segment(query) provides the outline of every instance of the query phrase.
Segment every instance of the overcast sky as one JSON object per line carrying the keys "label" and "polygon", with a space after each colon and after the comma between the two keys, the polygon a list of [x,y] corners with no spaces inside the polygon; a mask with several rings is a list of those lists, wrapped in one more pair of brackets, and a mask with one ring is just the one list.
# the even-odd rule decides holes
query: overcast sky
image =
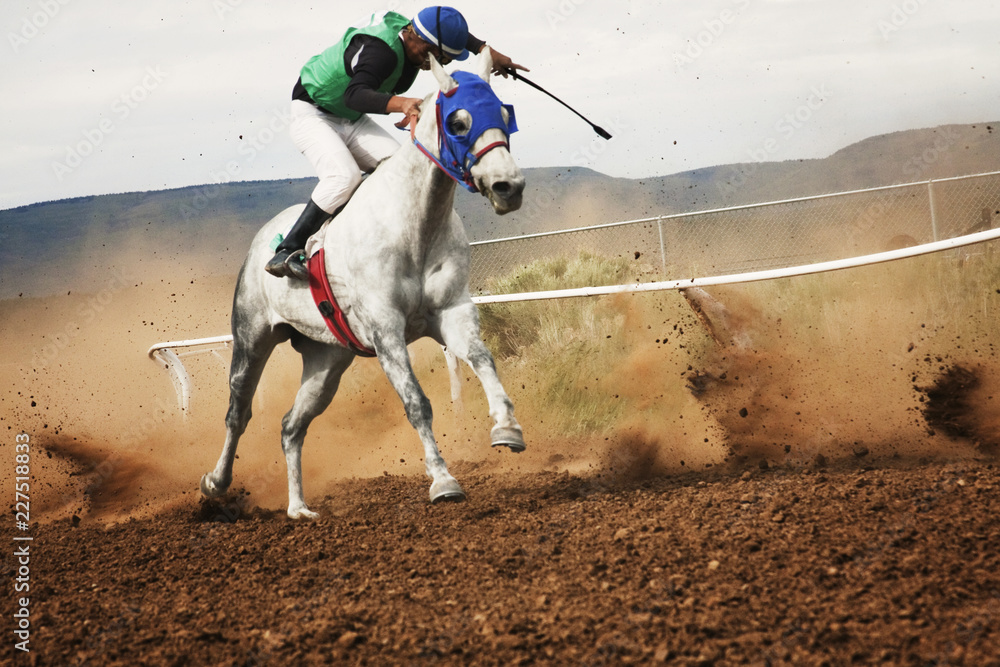
{"label": "overcast sky", "polygon": [[[531,69],[530,77],[615,135],[609,143],[599,138],[581,119],[525,84],[502,80],[494,84],[501,99],[516,106],[520,132],[513,137],[513,152],[522,167],[577,165],[621,177],[655,176],[731,162],[822,157],[865,137],[906,129],[1000,120],[1000,0],[709,0],[689,1],[508,0],[457,4],[476,35]],[[143,0],[0,0],[4,42],[0,47],[0,208],[84,195],[160,189],[216,182],[313,176],[310,166],[294,147],[287,132],[290,91],[306,59],[330,46],[346,27],[374,11],[393,9],[410,16],[425,4],[403,1]],[[420,97],[433,89],[433,76],[421,73],[409,93]]]}

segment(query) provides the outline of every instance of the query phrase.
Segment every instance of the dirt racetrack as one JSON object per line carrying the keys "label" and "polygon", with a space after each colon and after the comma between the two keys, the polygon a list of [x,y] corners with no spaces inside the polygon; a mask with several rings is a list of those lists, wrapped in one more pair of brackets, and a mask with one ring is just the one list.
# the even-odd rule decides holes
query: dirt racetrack
{"label": "dirt racetrack", "polygon": [[342,484],[317,507],[326,518],[315,524],[292,523],[280,511],[244,510],[238,497],[224,506],[196,500],[152,518],[109,525],[74,525],[69,519],[45,527],[31,548],[38,552],[35,650],[17,663],[50,665],[577,664],[780,665],[1000,665],[1000,530],[996,521],[1000,473],[989,463],[897,465],[849,466],[826,470],[693,473],[646,480],[564,474],[492,475],[459,468],[471,497],[467,503],[430,506],[420,477],[389,476]]}
{"label": "dirt racetrack", "polygon": [[[288,521],[278,422],[296,385],[297,366],[288,350],[274,356],[238,459],[233,492],[219,503],[201,499],[196,483],[220,453],[225,396],[224,365],[212,358],[190,361],[198,382],[194,413],[181,420],[168,379],[144,354],[151,342],[225,333],[232,276],[183,280],[115,277],[104,291],[1,303],[0,369],[4,372],[0,485],[12,497],[15,437],[24,432],[31,442],[30,653],[14,650],[17,562],[4,558],[5,663],[47,665],[576,664],[777,665],[1000,665],[1000,475],[994,458],[998,431],[992,399],[999,386],[994,344],[1000,283],[992,270],[979,273],[973,286],[948,258],[901,270],[716,293],[751,326],[753,349],[716,348],[682,301],[608,301],[583,314],[613,330],[562,329],[562,354],[550,354],[544,372],[514,357],[500,362],[530,445],[522,456],[488,449],[482,400],[468,390],[465,415],[451,415],[441,357],[416,351],[415,367],[433,402],[441,448],[470,498],[462,504],[429,505],[417,441],[375,365],[353,366],[336,405],[311,428],[305,451],[306,498],[323,519],[312,524]],[[554,394],[610,400],[568,417],[543,402]],[[936,303],[913,285],[929,278],[949,303]],[[546,383],[567,369],[551,366],[561,356],[581,375]],[[601,353],[618,374],[593,371]],[[971,307],[953,305],[963,293],[975,294]],[[856,290],[856,281],[877,284],[876,291]],[[11,515],[3,535],[18,537]]]}

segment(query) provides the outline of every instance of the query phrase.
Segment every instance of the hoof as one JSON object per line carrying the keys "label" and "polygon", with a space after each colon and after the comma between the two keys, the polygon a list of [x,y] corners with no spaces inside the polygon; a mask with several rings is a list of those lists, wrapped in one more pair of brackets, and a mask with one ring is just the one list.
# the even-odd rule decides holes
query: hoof
{"label": "hoof", "polygon": [[504,427],[494,427],[491,432],[492,447],[504,446],[509,448],[512,452],[519,453],[525,450],[526,446],[520,428]]}
{"label": "hoof", "polygon": [[434,482],[431,487],[430,492],[430,499],[432,503],[447,501],[462,501],[466,499],[466,495],[456,480],[452,479],[447,479]]}
{"label": "hoof", "polygon": [[217,484],[212,478],[212,473],[207,473],[201,478],[200,487],[201,492],[205,497],[212,498],[217,498],[225,494],[228,489],[228,484],[224,486]]}
{"label": "hoof", "polygon": [[311,511],[306,506],[296,508],[288,508],[287,515],[294,520],[315,520],[321,516],[316,512]]}

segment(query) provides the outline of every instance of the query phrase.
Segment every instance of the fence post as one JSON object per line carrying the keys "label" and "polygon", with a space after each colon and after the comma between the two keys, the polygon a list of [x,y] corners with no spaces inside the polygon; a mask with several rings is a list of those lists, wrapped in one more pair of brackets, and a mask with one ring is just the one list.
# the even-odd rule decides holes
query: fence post
{"label": "fence post", "polygon": [[667,266],[666,265],[665,246],[662,226],[663,222],[662,215],[657,217],[657,222],[661,255],[661,265],[664,275],[666,275]]}
{"label": "fence post", "polygon": [[939,240],[936,216],[936,211],[933,186],[933,180],[928,180],[928,192],[931,222],[932,240],[936,242]]}

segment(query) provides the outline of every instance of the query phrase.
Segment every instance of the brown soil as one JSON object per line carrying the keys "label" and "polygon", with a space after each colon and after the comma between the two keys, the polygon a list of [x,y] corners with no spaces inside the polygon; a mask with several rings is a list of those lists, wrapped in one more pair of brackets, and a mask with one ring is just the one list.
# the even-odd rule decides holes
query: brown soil
{"label": "brown soil", "polygon": [[996,453],[999,447],[994,425],[996,418],[984,419],[978,407],[983,401],[984,383],[980,369],[961,365],[953,365],[945,369],[930,386],[923,389],[927,399],[923,411],[927,423],[933,428],[938,429],[952,437],[966,439],[976,443],[983,452]]}
{"label": "brown soil", "polygon": [[[855,290],[850,284],[795,322],[771,314],[783,294],[777,286],[754,306],[734,288],[718,291],[726,305],[756,328],[745,347],[735,336],[697,368],[688,366],[707,335],[696,327],[631,322],[620,374],[583,381],[632,406],[614,433],[568,437],[539,406],[517,402],[530,450],[517,456],[488,449],[483,401],[469,392],[464,416],[447,409],[447,380],[438,349],[414,357],[418,373],[433,402],[441,447],[470,498],[462,504],[429,505],[417,440],[376,363],[358,362],[347,374],[336,404],[311,428],[304,455],[306,498],[323,519],[301,524],[286,519],[285,465],[277,444],[280,419],[297,384],[298,364],[287,349],[272,357],[236,464],[234,492],[217,504],[200,498],[196,483],[220,453],[226,399],[225,358],[190,358],[197,389],[193,413],[181,421],[167,377],[144,354],[150,343],[226,333],[233,277],[162,280],[149,271],[138,278],[114,277],[104,292],[0,302],[0,488],[12,499],[15,434],[31,436],[31,653],[15,653],[9,631],[0,662],[43,665],[560,664],[793,665],[1000,665],[1000,474],[992,458],[1000,432],[992,400],[1000,389],[993,324],[974,337],[911,298]],[[15,562],[4,558],[2,612],[9,620],[15,608]],[[530,379],[509,387],[516,403]],[[3,532],[10,550],[13,515]]]}
{"label": "brown soil", "polygon": [[33,652],[18,663],[48,665],[522,664],[835,665],[848,664],[997,665],[1000,620],[1000,472],[988,463],[902,465],[817,469],[692,473],[637,481],[616,476],[545,473],[493,475],[456,467],[471,499],[462,504],[429,505],[421,477],[392,475],[338,484],[317,508],[324,518],[316,523],[293,523],[279,511],[258,509],[244,491],[222,503],[209,503],[191,493],[182,505],[151,518],[106,525],[64,519],[39,528],[33,545]]}

